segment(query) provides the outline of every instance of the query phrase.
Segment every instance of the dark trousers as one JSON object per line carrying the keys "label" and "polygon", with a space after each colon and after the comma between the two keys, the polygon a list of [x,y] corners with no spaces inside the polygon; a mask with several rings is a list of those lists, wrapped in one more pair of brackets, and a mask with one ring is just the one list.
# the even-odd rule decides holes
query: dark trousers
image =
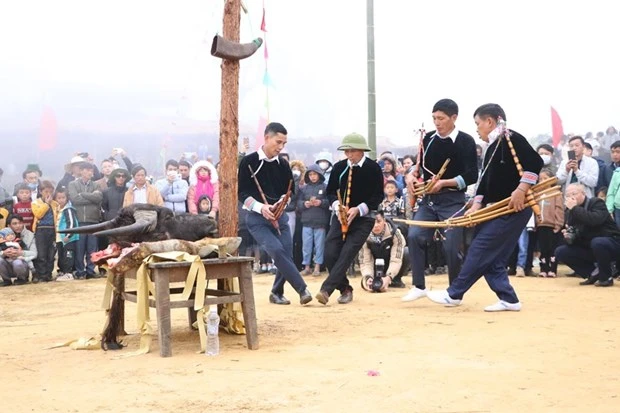
{"label": "dark trousers", "polygon": [[[463,192],[447,192],[436,195],[427,195],[423,198],[413,220],[428,221],[442,221],[449,218],[465,205]],[[425,263],[425,250],[430,242],[432,242],[435,229],[413,226],[409,228],[408,245],[414,286],[421,289],[425,289],[425,279],[424,275]],[[462,262],[459,254],[463,239],[463,228],[452,228],[442,232],[445,238],[442,242],[445,253],[445,259],[448,266],[449,280],[451,284],[460,271]]]}
{"label": "dark trousers", "polygon": [[269,255],[273,260],[277,270],[272,288],[272,292],[277,295],[282,295],[284,291],[284,285],[287,280],[298,293],[303,293],[307,286],[301,275],[295,265],[292,258],[292,238],[288,224],[288,216],[283,213],[278,222],[281,233],[280,235],[270,222],[261,215],[254,212],[249,212],[246,217],[246,221],[247,227],[253,237],[256,241]]}
{"label": "dark trousers", "polygon": [[347,271],[355,258],[366,241],[374,225],[375,219],[367,217],[357,217],[350,225],[344,242],[342,236],[341,225],[339,221],[336,217],[332,220],[330,228],[325,241],[325,264],[329,272],[328,276],[321,286],[321,290],[330,295],[337,289],[342,293],[352,289],[347,278]]}
{"label": "dark trousers", "polygon": [[553,228],[551,227],[542,227],[540,226],[536,228],[537,236],[540,249],[540,271],[548,273],[548,272],[557,273],[557,262],[555,254],[555,250],[558,244],[558,239],[559,233],[554,233]]}
{"label": "dark trousers", "polygon": [[[95,274],[94,265],[91,260],[91,254],[97,251],[97,246],[98,244],[97,237],[91,234],[80,234],[79,240],[77,242],[75,266],[77,276],[84,276],[87,274]],[[79,224],[85,226],[95,224],[94,222],[87,222]]]}
{"label": "dark trousers", "polygon": [[454,299],[462,299],[465,293],[483,276],[491,289],[496,293],[500,300],[516,304],[519,300],[509,281],[506,269],[507,261],[531,215],[531,210],[527,208],[520,212],[497,218],[483,223],[477,226],[475,235],[460,273],[447,290],[449,295]]}
{"label": "dark trousers", "polygon": [[35,243],[37,250],[37,258],[32,261],[35,269],[35,273],[32,277],[41,278],[46,278],[51,279],[52,274],[54,267],[56,249],[56,242],[55,244],[56,234],[55,229],[51,227],[37,227],[35,235]]}
{"label": "dark trousers", "polygon": [[11,278],[15,278],[23,283],[28,281],[29,275],[30,273],[28,264],[26,261],[19,259],[7,259],[0,257],[0,276],[5,285],[11,284],[12,282]]}
{"label": "dark trousers", "polygon": [[433,269],[437,269],[437,267],[442,267],[446,265],[445,253],[444,252],[443,242],[440,240],[432,240],[427,243],[426,254],[426,266]]}
{"label": "dark trousers", "polygon": [[611,262],[616,261],[620,255],[620,239],[609,237],[596,237],[591,240],[589,249],[583,246],[567,245],[562,245],[555,250],[556,258],[567,265],[583,278],[589,278],[594,270],[597,263],[599,273],[598,278],[601,281],[606,281],[612,277]]}
{"label": "dark trousers", "polygon": [[77,241],[73,241],[66,244],[59,242],[57,243],[58,257],[58,271],[61,273],[73,273],[75,270],[75,260],[77,244]]}
{"label": "dark trousers", "polygon": [[[241,237],[241,242],[238,250],[239,256],[254,256],[254,240],[247,228],[243,228],[238,230],[238,237]],[[248,254],[249,251],[249,255]]]}

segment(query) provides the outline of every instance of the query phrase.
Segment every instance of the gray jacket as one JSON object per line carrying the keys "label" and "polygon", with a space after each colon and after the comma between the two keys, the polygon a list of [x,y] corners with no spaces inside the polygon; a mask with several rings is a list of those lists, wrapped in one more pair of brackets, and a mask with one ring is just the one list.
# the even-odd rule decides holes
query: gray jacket
{"label": "gray jacket", "polygon": [[[30,263],[37,257],[38,253],[36,246],[34,233],[24,228],[21,233],[20,236],[21,241],[23,241],[27,248],[23,250],[23,257],[19,257],[25,261],[25,262]],[[3,252],[0,250],[0,257],[3,257]]]}
{"label": "gray jacket", "polygon": [[101,206],[103,197],[102,193],[98,188],[96,183],[91,180],[85,184],[82,179],[78,179],[69,183],[68,188],[69,198],[76,211],[77,218],[80,223],[97,223],[101,221]]}
{"label": "gray jacket", "polygon": [[[325,179],[322,171],[315,163],[309,166],[304,177],[305,185],[299,189],[299,193],[297,203],[297,207],[301,215],[301,222],[304,227],[316,228],[320,228],[324,227],[329,215],[329,202],[326,195],[326,188]],[[312,198],[319,199],[321,202],[320,206],[312,206],[308,208],[304,204]],[[312,183],[308,176],[310,172],[315,172],[319,175],[319,179],[317,183]]]}

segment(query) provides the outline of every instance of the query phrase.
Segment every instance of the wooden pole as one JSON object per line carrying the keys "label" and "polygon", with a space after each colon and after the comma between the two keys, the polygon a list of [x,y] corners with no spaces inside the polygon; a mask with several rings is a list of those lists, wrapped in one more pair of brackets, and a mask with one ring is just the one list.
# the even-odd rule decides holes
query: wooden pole
{"label": "wooden pole", "polygon": [[[222,59],[220,127],[220,135],[219,144],[220,154],[219,177],[219,190],[220,202],[218,231],[221,237],[236,237],[238,233],[238,201],[237,164],[239,127],[238,118],[239,96],[239,61],[234,61]],[[224,5],[223,26],[223,38],[239,43],[240,35],[240,22],[241,0],[227,0]]]}
{"label": "wooden pole", "polygon": [[369,146],[372,150],[369,155],[373,160],[376,156],[376,102],[375,79],[375,63],[374,18],[374,0],[367,0],[367,51],[368,103],[368,142]]}

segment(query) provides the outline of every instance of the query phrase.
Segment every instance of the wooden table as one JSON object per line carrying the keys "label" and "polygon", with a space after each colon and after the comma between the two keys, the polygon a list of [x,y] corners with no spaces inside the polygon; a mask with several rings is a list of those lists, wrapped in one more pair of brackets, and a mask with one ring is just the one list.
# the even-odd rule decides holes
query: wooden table
{"label": "wooden table", "polygon": [[[238,302],[241,303],[244,320],[248,348],[252,350],[258,349],[258,338],[255,306],[253,290],[252,271],[253,257],[231,257],[223,259],[202,259],[206,269],[206,280],[215,280],[233,278],[239,278],[240,293],[208,288],[206,291],[205,306]],[[191,262],[170,262],[149,263],[151,278],[155,286],[155,299],[149,297],[149,306],[156,308],[160,354],[163,358],[172,356],[171,345],[171,325],[170,312],[171,308],[187,308],[190,327],[196,320],[196,313],[194,309],[194,291],[188,300],[176,301],[170,301],[170,294],[183,292],[183,287],[170,289],[170,282],[186,282]],[[136,291],[125,291],[122,295],[124,300],[137,302]],[[136,269],[124,273],[126,278],[136,279]]]}

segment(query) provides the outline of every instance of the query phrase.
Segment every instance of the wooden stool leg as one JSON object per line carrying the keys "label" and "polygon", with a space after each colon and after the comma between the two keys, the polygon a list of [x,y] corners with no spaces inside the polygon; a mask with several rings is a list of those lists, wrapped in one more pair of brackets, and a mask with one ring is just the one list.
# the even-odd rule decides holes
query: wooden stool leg
{"label": "wooden stool leg", "polygon": [[122,277],[118,284],[120,288],[119,289],[119,298],[121,301],[120,307],[119,322],[119,327],[118,331],[120,335],[126,336],[128,334],[125,330],[125,302],[123,294],[125,291],[125,278],[124,274],[120,275],[115,275],[118,277]]}
{"label": "wooden stool leg", "polygon": [[158,328],[158,333],[160,348],[160,356],[164,357],[168,357],[172,356],[170,335],[171,336],[170,302],[170,292],[169,273],[165,270],[161,271],[157,269],[153,269],[153,276],[155,285],[156,303],[156,309]]}
{"label": "wooden stool leg", "polygon": [[240,292],[243,298],[241,303],[245,326],[248,349],[255,350],[259,348],[257,329],[256,313],[253,290],[252,272],[251,263],[243,263],[241,267],[239,279],[240,288]]}
{"label": "wooden stool leg", "polygon": [[189,326],[191,330],[193,327],[193,323],[197,321],[197,317],[196,312],[193,307],[189,307],[187,308],[188,312],[188,316]]}

